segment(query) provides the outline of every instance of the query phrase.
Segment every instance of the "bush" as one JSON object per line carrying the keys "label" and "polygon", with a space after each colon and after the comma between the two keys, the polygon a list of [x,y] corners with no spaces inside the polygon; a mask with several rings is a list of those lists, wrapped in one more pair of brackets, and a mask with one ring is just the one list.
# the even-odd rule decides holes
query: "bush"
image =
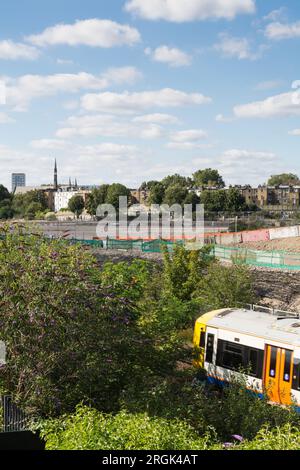
{"label": "bush", "polygon": [[77,245],[70,246],[67,242],[59,240],[46,241],[38,235],[24,235],[21,229],[11,229],[7,227],[4,238],[0,242],[0,287],[1,307],[0,314],[1,336],[7,347],[7,365],[0,369],[0,378],[5,389],[26,412],[46,416],[55,416],[65,412],[72,412],[77,404],[83,401],[105,411],[117,411],[119,407],[119,395],[129,382],[137,385],[144,374],[150,376],[169,373],[173,370],[177,357],[169,347],[163,355],[165,336],[151,336],[139,326],[139,310],[126,292],[120,295],[101,282],[101,273],[95,259],[83,248]]}
{"label": "bush", "polygon": [[61,419],[43,423],[41,427],[42,435],[46,441],[48,450],[169,450],[182,450],[207,449],[209,437],[200,438],[188,424],[179,420],[167,420],[159,418],[151,418],[145,414],[129,414],[123,411],[115,415],[104,415],[90,408],[78,406],[76,414]]}

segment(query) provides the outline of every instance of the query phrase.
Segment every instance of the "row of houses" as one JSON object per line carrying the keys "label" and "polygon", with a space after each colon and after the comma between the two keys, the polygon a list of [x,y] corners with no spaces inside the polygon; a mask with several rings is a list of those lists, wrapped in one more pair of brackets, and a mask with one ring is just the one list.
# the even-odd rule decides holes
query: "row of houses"
{"label": "row of houses", "polygon": [[[241,195],[245,198],[246,204],[250,206],[254,205],[261,209],[276,210],[295,210],[300,207],[300,186],[278,186],[274,187],[266,186],[259,186],[255,189],[250,186],[234,186],[239,190]],[[80,195],[86,202],[92,189],[85,187],[80,187],[77,185],[60,185],[57,189],[53,185],[34,187],[20,187],[16,188],[16,194],[23,194],[29,191],[38,190],[43,191],[48,201],[49,210],[57,213],[68,208],[69,201],[75,195]],[[138,203],[144,205],[148,205],[150,193],[148,190],[136,189],[132,189],[131,193],[133,200]],[[215,191],[219,188],[202,188],[194,190],[200,196],[202,191],[207,190]],[[225,188],[227,191],[229,188]]]}

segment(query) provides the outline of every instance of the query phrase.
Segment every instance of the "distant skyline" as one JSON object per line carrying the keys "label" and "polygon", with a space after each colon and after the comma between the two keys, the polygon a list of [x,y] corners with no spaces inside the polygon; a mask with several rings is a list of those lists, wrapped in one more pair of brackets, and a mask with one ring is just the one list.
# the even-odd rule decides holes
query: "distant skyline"
{"label": "distant skyline", "polygon": [[[169,174],[178,173],[189,176],[197,169],[210,167],[219,169],[227,184],[263,184],[270,175],[283,172],[300,173],[300,81],[299,58],[300,32],[300,3],[295,1],[231,0],[224,2],[217,0],[115,0],[111,2],[95,0],[54,0],[50,2],[37,0],[2,0],[0,21],[0,143],[1,183],[10,188],[12,173],[26,173],[28,186],[52,182],[53,164],[56,157],[62,184],[74,175],[82,185],[120,182],[132,188],[139,186],[144,180],[161,179]],[[6,103],[3,99],[4,82],[6,90]]]}

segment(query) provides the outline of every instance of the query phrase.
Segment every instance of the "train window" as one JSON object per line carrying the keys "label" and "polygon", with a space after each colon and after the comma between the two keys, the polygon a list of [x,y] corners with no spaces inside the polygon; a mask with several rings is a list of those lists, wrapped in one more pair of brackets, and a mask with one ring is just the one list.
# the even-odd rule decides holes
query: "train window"
{"label": "train window", "polygon": [[219,341],[218,351],[217,364],[219,366],[234,370],[238,370],[242,367],[244,362],[243,359],[243,346],[223,341]]}
{"label": "train window", "polygon": [[201,332],[200,339],[199,347],[201,348],[205,348],[205,340],[206,332],[202,330]]}
{"label": "train window", "polygon": [[207,339],[207,343],[206,356],[205,361],[209,363],[212,363],[213,361],[214,343],[214,335],[212,334],[208,334]]}
{"label": "train window", "polygon": [[292,389],[298,391],[300,391],[300,359],[295,359],[294,361],[293,372]]}
{"label": "train window", "polygon": [[263,371],[263,367],[264,351],[258,349],[252,348],[245,346],[219,340],[218,343],[217,362],[217,366],[239,371],[242,367],[249,371],[248,375],[258,378],[262,378]]}
{"label": "train window", "polygon": [[286,382],[290,382],[291,367],[292,351],[285,350],[285,362],[284,369],[283,380]]}
{"label": "train window", "polygon": [[254,349],[249,349],[249,367],[250,371],[249,371],[251,375],[257,376],[258,364],[258,350]]}
{"label": "train window", "polygon": [[269,372],[269,376],[273,378],[275,378],[276,374],[277,353],[278,348],[274,347],[271,347],[270,367]]}

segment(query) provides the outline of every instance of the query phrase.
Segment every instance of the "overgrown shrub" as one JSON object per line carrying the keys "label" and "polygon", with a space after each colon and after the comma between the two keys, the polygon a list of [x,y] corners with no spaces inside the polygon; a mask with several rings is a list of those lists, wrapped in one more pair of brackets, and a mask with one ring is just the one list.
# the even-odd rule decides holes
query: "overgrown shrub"
{"label": "overgrown shrub", "polygon": [[151,418],[145,414],[129,414],[123,411],[115,415],[104,415],[91,408],[79,406],[75,414],[56,420],[45,422],[40,427],[41,433],[47,443],[47,450],[173,450],[186,450],[207,449],[210,438],[207,434],[201,439],[186,422],[178,420],[167,420],[160,418]]}

